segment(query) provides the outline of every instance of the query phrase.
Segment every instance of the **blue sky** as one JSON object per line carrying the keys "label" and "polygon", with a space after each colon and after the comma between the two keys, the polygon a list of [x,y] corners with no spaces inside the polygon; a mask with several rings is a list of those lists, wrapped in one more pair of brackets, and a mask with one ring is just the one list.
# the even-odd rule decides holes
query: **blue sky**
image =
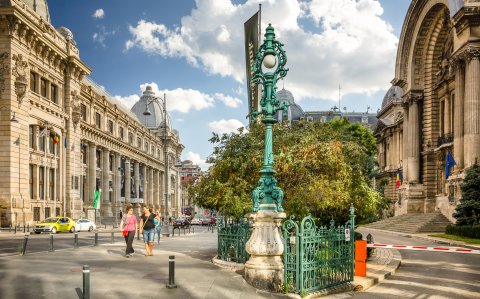
{"label": "blue sky", "polygon": [[327,110],[338,104],[339,89],[341,85],[341,106],[350,111],[363,112],[370,106],[370,112],[377,111],[394,75],[396,49],[403,22],[410,0],[205,0],[159,1],[155,0],[48,0],[53,27],[65,26],[71,30],[79,48],[81,58],[92,70],[91,78],[130,108],[138,100],[144,87],[149,83],[158,94],[167,93],[167,104],[174,128],[179,130],[181,141],[185,146],[181,159],[189,159],[206,169],[204,161],[212,151],[212,145],[208,141],[214,131],[218,133],[229,132],[247,124],[246,116],[248,109],[244,66],[243,23],[258,10],[258,4],[262,2],[262,29],[270,22],[275,28],[279,40],[283,42],[288,59],[287,66],[290,70],[285,79],[280,85],[293,92],[296,102],[306,111]]}

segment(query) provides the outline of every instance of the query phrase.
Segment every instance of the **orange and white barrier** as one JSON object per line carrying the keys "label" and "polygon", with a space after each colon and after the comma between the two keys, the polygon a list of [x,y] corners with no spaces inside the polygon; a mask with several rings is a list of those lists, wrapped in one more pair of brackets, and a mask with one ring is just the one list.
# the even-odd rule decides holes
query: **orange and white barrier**
{"label": "orange and white barrier", "polygon": [[372,244],[367,244],[367,247],[374,248],[391,248],[403,250],[410,250],[425,251],[446,252],[463,253],[476,254],[480,254],[480,250],[476,250],[464,248],[454,247],[431,247],[425,246],[403,245],[396,245],[376,243],[370,243]]}

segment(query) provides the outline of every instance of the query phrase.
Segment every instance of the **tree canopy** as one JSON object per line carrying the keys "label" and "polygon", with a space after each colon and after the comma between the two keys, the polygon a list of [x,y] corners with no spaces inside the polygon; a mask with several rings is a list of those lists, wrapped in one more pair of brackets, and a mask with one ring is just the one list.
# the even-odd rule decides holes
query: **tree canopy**
{"label": "tree canopy", "polygon": [[[284,192],[283,206],[287,214],[302,217],[309,214],[324,224],[333,218],[338,221],[347,221],[350,204],[355,207],[358,221],[377,213],[380,197],[378,193],[371,188],[369,177],[373,167],[372,158],[375,152],[375,141],[372,132],[357,123],[351,123],[344,118],[325,123],[309,122],[302,121],[294,124],[290,127],[283,124],[275,124],[273,134],[273,149],[275,157],[274,169],[278,185]],[[253,124],[248,132],[241,129],[236,133],[220,135],[214,134],[210,141],[216,145],[208,161],[212,164],[208,172],[202,176],[189,191],[197,204],[206,208],[214,209],[226,215],[238,218],[242,217],[251,210],[252,205],[251,192],[257,185],[263,161],[264,129],[263,124]]]}

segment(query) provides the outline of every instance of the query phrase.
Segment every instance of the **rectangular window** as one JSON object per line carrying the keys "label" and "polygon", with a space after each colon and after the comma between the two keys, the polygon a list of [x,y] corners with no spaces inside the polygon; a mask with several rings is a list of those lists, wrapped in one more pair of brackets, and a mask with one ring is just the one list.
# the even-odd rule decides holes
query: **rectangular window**
{"label": "rectangular window", "polygon": [[60,208],[58,207],[56,207],[56,214],[53,216],[60,216],[61,215],[60,210]]}
{"label": "rectangular window", "polygon": [[34,138],[34,133],[35,127],[31,125],[29,127],[29,148],[33,148]]}
{"label": "rectangular window", "polygon": [[[47,137],[46,135],[49,134],[47,131],[44,131],[45,128],[40,128],[39,133],[39,149],[44,152],[45,150],[45,141]],[[43,137],[42,135],[43,133]]]}
{"label": "rectangular window", "polygon": [[140,150],[141,149],[142,143],[142,141],[140,137],[138,137],[137,140],[137,146]]}
{"label": "rectangular window", "polygon": [[81,104],[81,117],[83,121],[87,121],[87,109],[85,105],[83,104]]}
{"label": "rectangular window", "polygon": [[113,121],[109,120],[108,121],[107,125],[108,127],[108,132],[112,134],[113,134]]}
{"label": "rectangular window", "polygon": [[455,117],[454,119],[455,111],[455,94],[452,94],[451,97],[451,103],[450,101],[451,107],[450,111],[451,115],[451,121],[450,126],[451,124],[451,128],[450,132],[454,132],[455,125]]}
{"label": "rectangular window", "polygon": [[101,153],[100,151],[96,151],[96,166],[97,168],[101,168]]}
{"label": "rectangular window", "polygon": [[100,113],[96,112],[95,115],[95,124],[97,128],[101,129],[101,117]]}
{"label": "rectangular window", "polygon": [[119,127],[119,136],[122,141],[124,138],[124,131],[123,127]]}
{"label": "rectangular window", "polygon": [[51,211],[50,207],[45,207],[45,218],[49,218],[51,215],[50,216]]}
{"label": "rectangular window", "polygon": [[40,207],[33,207],[33,220],[36,221],[40,221]]}
{"label": "rectangular window", "polygon": [[32,72],[30,74],[30,90],[34,92],[38,92],[37,84],[37,80],[38,76],[36,73]]}
{"label": "rectangular window", "polygon": [[45,78],[41,78],[40,81],[40,92],[41,96],[46,97],[47,95],[47,80]]}
{"label": "rectangular window", "polygon": [[58,103],[58,87],[56,85],[52,84],[50,86],[50,98],[52,102],[57,103]]}
{"label": "rectangular window", "polygon": [[54,140],[56,140],[56,135],[49,135],[49,139],[48,137],[49,143],[49,153],[53,155],[55,155],[56,149],[56,145],[58,144],[58,140],[56,141],[57,143],[55,144],[54,145]]}
{"label": "rectangular window", "polygon": [[113,171],[114,157],[111,155],[109,155],[109,170],[112,171]]}
{"label": "rectangular window", "polygon": [[29,193],[30,199],[33,199],[33,181],[33,175],[34,167],[31,163],[29,166]]}
{"label": "rectangular window", "polygon": [[39,166],[39,198],[43,200],[44,198],[45,200],[45,167],[41,166],[40,168]]}
{"label": "rectangular window", "polygon": [[49,197],[51,201],[55,200],[55,169],[50,169],[49,172]]}
{"label": "rectangular window", "polygon": [[145,150],[148,154],[149,152],[149,143],[147,142],[145,142]]}

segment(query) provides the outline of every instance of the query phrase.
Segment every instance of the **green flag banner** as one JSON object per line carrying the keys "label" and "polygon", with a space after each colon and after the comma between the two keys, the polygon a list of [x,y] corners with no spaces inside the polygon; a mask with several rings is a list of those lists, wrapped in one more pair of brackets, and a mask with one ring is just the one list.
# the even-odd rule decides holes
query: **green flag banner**
{"label": "green flag banner", "polygon": [[94,194],[94,200],[93,205],[94,209],[99,209],[100,207],[101,195],[101,191],[102,193],[101,189],[97,190],[96,190]]}

